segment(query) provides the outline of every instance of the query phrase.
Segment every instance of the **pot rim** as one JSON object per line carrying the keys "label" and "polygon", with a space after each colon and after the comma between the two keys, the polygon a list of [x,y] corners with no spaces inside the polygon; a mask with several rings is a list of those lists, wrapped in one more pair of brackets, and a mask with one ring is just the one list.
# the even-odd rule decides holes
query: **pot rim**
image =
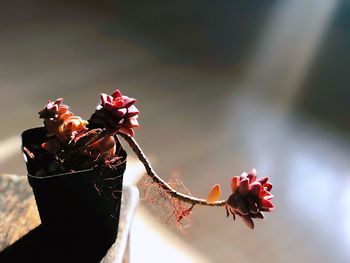
{"label": "pot rim", "polygon": [[88,169],[76,171],[67,172],[63,173],[55,174],[56,175],[39,176],[32,175],[29,173],[27,174],[28,176],[29,177],[37,179],[46,179],[58,177],[62,177],[67,175],[83,173],[84,172],[90,172],[95,170],[94,168],[90,168]]}

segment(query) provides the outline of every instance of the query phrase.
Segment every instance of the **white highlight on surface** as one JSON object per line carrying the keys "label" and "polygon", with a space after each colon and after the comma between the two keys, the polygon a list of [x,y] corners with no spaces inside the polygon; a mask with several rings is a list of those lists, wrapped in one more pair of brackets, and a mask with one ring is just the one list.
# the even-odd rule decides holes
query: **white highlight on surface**
{"label": "white highlight on surface", "polygon": [[154,216],[149,213],[146,209],[139,207],[134,220],[131,233],[131,241],[130,245],[131,255],[131,263],[147,262],[158,263],[165,263],[163,262],[172,263],[209,263],[209,261],[201,255],[195,251],[194,251],[192,247],[187,245],[163,226],[156,222]]}
{"label": "white highlight on surface", "polygon": [[145,169],[142,163],[137,159],[133,157],[128,157],[127,160],[127,167],[124,174],[123,179],[123,184],[126,185],[135,185],[136,187],[137,182],[146,174]]}
{"label": "white highlight on surface", "polygon": [[247,86],[251,88],[251,92],[255,93],[269,100],[275,99],[283,105],[287,105],[292,102],[308,71],[318,49],[325,32],[327,31],[329,23],[338,4],[338,0],[283,0],[278,2],[274,11],[259,42],[255,53],[252,58],[245,81]]}
{"label": "white highlight on surface", "polygon": [[[294,176],[289,178],[288,186],[289,184],[289,199],[295,206],[299,213],[301,213],[304,218],[306,217],[315,224],[319,224],[321,229],[325,224],[324,220],[335,210],[338,205],[338,195],[345,191],[350,191],[342,186],[342,183],[333,163],[320,162],[320,157],[308,152],[304,151],[299,151],[290,157],[291,161],[291,173]],[[347,176],[345,173],[340,176]]]}

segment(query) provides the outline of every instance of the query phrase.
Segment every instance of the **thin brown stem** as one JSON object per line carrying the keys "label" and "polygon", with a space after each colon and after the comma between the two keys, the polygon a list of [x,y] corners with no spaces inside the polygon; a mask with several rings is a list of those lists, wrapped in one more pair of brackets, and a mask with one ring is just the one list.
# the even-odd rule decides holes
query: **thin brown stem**
{"label": "thin brown stem", "polygon": [[156,174],[146,156],[134,138],[126,134],[118,133],[121,137],[123,137],[130,147],[134,152],[143,164],[148,175],[153,181],[153,182],[157,183],[160,188],[167,192],[170,196],[175,198],[179,200],[193,205],[218,206],[223,206],[226,204],[226,200],[221,200],[213,203],[209,203],[204,199],[197,198],[192,196],[181,193],[177,191],[173,188],[166,182],[160,177]]}

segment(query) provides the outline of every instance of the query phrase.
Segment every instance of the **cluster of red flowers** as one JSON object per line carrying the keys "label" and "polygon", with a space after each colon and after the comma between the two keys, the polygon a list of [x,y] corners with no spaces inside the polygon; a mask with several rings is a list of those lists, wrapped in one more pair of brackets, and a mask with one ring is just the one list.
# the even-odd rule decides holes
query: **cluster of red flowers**
{"label": "cluster of red flowers", "polygon": [[43,118],[45,126],[48,132],[47,135],[48,137],[52,136],[56,136],[62,141],[73,139],[80,133],[84,132],[86,129],[87,121],[84,120],[77,116],[73,116],[73,113],[69,111],[69,106],[62,104],[63,100],[62,98],[52,101],[48,101],[47,105],[44,109],[39,112],[40,118]]}
{"label": "cluster of red flowers", "polygon": [[[240,216],[247,226],[253,229],[254,225],[253,218],[263,218],[263,212],[270,212],[274,207],[271,201],[273,196],[270,192],[273,186],[268,181],[268,177],[257,179],[256,169],[254,169],[248,173],[244,173],[239,176],[234,176],[231,181],[231,187],[232,193],[227,200],[225,206],[227,212],[227,216],[232,215],[235,220],[235,215]],[[207,200],[210,203],[215,203],[220,197],[221,193],[219,185],[214,185],[208,195]]]}
{"label": "cluster of red flowers", "polygon": [[95,112],[91,117],[89,121],[90,125],[94,127],[104,128],[111,132],[116,132],[116,131],[127,134],[131,136],[134,136],[133,128],[139,127],[138,118],[139,110],[133,105],[136,101],[135,99],[122,95],[120,91],[116,90],[112,95],[108,95],[103,93],[101,95],[101,105],[98,106]]}
{"label": "cluster of red flowers", "polygon": [[235,214],[241,217],[246,224],[251,228],[254,228],[253,218],[263,218],[262,212],[270,212],[274,207],[271,201],[273,195],[269,192],[272,188],[272,184],[268,183],[268,177],[257,179],[256,171],[254,168],[249,174],[244,173],[240,176],[233,176],[231,186],[232,193],[228,199],[226,206],[227,214],[231,213],[234,218]]}
{"label": "cluster of red flowers", "polygon": [[[139,112],[134,104],[137,100],[122,95],[118,89],[111,95],[101,93],[101,103],[97,108],[95,112],[91,117],[89,121],[84,120],[69,111],[69,106],[63,104],[61,98],[54,101],[49,100],[45,108],[39,112],[39,116],[44,119],[44,124],[47,131],[47,141],[42,144],[43,148],[55,155],[63,146],[66,152],[64,154],[71,157],[68,149],[72,149],[73,154],[84,154],[89,156],[92,160],[113,158],[116,148],[116,140],[114,136],[118,131],[133,136],[134,134],[133,128],[140,127],[137,120]],[[97,136],[103,130],[106,131],[101,138]],[[83,146],[82,151],[77,151],[77,145]]]}
{"label": "cluster of red flowers", "polygon": [[87,130],[86,126],[88,122],[84,120],[77,116],[74,116],[72,112],[69,111],[69,106],[62,104],[63,100],[61,98],[54,101],[49,100],[45,108],[39,112],[40,118],[44,118],[44,123],[47,130],[47,136],[49,140],[43,144],[43,149],[44,148],[50,151],[55,151],[59,148],[59,144],[66,141],[75,140],[78,136],[82,134]]}
{"label": "cluster of red flowers", "polygon": [[[62,104],[62,98],[55,101],[49,101],[44,109],[39,112],[40,118],[44,118],[44,123],[47,130],[47,141],[43,143],[42,147],[48,151],[57,154],[60,149],[65,157],[71,154],[82,154],[89,157],[90,162],[101,161],[115,160],[116,146],[119,142],[115,135],[117,132],[129,135],[129,144],[133,145],[139,154],[141,151],[133,140],[134,133],[133,128],[139,127],[138,118],[139,111],[134,105],[136,100],[123,95],[117,90],[111,95],[101,93],[101,103],[96,109],[88,122],[70,112],[67,105]],[[214,185],[208,194],[206,200],[200,200],[203,204],[223,206],[226,208],[227,216],[232,215],[234,219],[237,214],[250,228],[254,228],[253,218],[263,218],[263,212],[269,212],[274,208],[271,200],[273,196],[270,192],[272,188],[267,177],[258,180],[255,168],[248,173],[244,173],[239,176],[233,176],[231,183],[231,187],[232,193],[227,200],[223,200],[219,201],[221,194],[220,184]],[[194,204],[199,200],[188,197],[188,202],[192,204],[191,208],[180,212],[179,220],[190,214]],[[168,190],[176,195],[176,191],[170,188]],[[168,189],[169,185],[163,185],[163,189]],[[155,174],[150,174],[153,179],[157,178]],[[140,156],[141,160],[145,163],[144,156]],[[158,179],[159,184],[163,183],[162,179]],[[148,167],[148,171],[153,169]]]}

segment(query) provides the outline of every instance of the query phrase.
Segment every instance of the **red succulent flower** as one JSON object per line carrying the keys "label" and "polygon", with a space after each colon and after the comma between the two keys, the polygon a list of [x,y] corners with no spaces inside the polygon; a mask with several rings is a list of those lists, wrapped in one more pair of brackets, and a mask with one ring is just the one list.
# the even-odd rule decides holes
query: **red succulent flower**
{"label": "red succulent flower", "polygon": [[[86,130],[87,121],[84,120],[77,116],[73,116],[73,113],[69,111],[69,106],[62,104],[63,100],[61,98],[54,101],[48,100],[46,107],[39,112],[40,118],[44,118],[44,123],[47,130],[47,137],[55,136],[61,141],[65,141],[73,139],[79,134]],[[47,145],[52,145],[52,142]],[[47,148],[53,148],[52,146]]]}
{"label": "red succulent flower", "polygon": [[232,178],[231,185],[232,194],[231,194],[226,202],[226,206],[227,216],[231,213],[235,220],[235,215],[240,216],[246,224],[246,225],[252,229],[254,228],[253,218],[263,218],[262,212],[270,212],[274,207],[271,201],[273,195],[269,192],[272,188],[272,184],[268,183],[268,177],[257,179],[256,170],[254,169],[248,173],[244,173],[240,176],[235,176]]}
{"label": "red succulent flower", "polygon": [[62,104],[63,100],[64,99],[60,98],[54,101],[48,100],[46,107],[44,108],[39,112],[40,118],[46,119],[58,117],[59,114],[62,114],[68,111],[69,109],[70,108],[66,105]]}
{"label": "red succulent flower", "polygon": [[112,95],[108,95],[103,93],[101,95],[101,105],[99,105],[89,121],[91,127],[98,128],[105,128],[111,132],[115,132],[117,131],[134,136],[133,128],[139,127],[138,118],[139,110],[133,105],[136,101],[135,99],[122,95],[120,91],[116,90]]}

